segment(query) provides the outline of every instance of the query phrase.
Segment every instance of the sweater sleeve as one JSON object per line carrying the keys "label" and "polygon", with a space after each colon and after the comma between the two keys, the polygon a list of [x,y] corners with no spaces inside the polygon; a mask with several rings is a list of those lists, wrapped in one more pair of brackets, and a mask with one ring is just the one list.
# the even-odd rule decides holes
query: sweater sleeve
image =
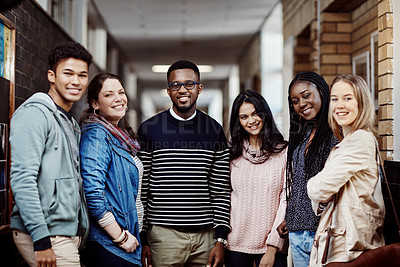
{"label": "sweater sleeve", "polygon": [[143,123],[139,128],[137,134],[138,134],[141,147],[141,149],[137,154],[142,162],[143,166],[143,173],[141,191],[141,199],[143,207],[144,212],[143,221],[143,227],[142,231],[143,233],[141,237],[142,242],[146,242],[147,238],[145,233],[146,233],[148,229],[147,212],[148,197],[149,187],[149,178],[151,171],[152,156],[151,147],[147,140],[146,135],[143,130]]}
{"label": "sweater sleeve", "polygon": [[274,220],[273,225],[271,232],[268,236],[266,244],[277,247],[279,251],[283,251],[285,244],[286,240],[280,237],[277,228],[284,220],[286,212],[286,205],[287,207],[286,198],[286,170],[287,152],[287,148],[281,153],[282,165],[281,163],[282,168],[280,177],[276,177],[284,182],[279,183],[284,185],[280,188],[279,201],[279,206]]}
{"label": "sweater sleeve", "polygon": [[215,238],[222,238],[226,239],[230,229],[229,220],[230,222],[230,196],[231,190],[230,181],[229,158],[229,151],[226,139],[222,132],[220,137],[219,148],[215,151],[214,162],[211,167],[210,176],[210,189],[211,203],[214,210],[214,218]]}
{"label": "sweater sleeve", "polygon": [[33,106],[26,106],[19,109],[14,115],[11,121],[10,139],[11,151],[11,186],[16,204],[17,205],[24,224],[34,242],[50,235],[41,205],[37,180],[41,165],[41,161],[45,148],[47,137],[52,121],[49,121],[43,111],[37,107]]}
{"label": "sweater sleeve", "polygon": [[364,130],[358,130],[343,140],[339,146],[332,151],[330,156],[326,162],[323,170],[308,181],[307,187],[308,195],[312,202],[314,212],[317,212],[318,205],[320,202],[325,203],[329,201],[340,189],[345,184],[353,177],[355,173],[367,169],[372,155],[375,153],[375,144],[371,133]]}

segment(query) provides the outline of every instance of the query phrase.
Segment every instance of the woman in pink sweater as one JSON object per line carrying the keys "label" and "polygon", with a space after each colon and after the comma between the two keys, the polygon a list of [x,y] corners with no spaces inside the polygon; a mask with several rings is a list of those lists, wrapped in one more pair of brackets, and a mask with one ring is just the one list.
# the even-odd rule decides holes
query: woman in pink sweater
{"label": "woman in pink sweater", "polygon": [[225,258],[225,267],[253,267],[254,261],[257,267],[274,266],[286,266],[287,241],[280,237],[276,229],[284,219],[286,206],[285,191],[286,142],[275,124],[270,108],[264,98],[254,90],[246,90],[238,95],[233,104],[230,121],[230,138],[231,182],[232,186],[231,199],[231,232],[228,236],[227,252]]}

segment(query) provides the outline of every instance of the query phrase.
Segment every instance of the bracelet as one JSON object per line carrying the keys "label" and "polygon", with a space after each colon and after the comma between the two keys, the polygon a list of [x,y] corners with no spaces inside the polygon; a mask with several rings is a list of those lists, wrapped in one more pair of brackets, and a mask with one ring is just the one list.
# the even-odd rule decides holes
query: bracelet
{"label": "bracelet", "polygon": [[117,245],[120,246],[124,244],[129,238],[129,234],[128,236],[127,231],[124,231],[125,235],[122,241],[118,242]]}
{"label": "bracelet", "polygon": [[126,234],[125,231],[125,230],[120,229],[122,230],[122,234],[121,232],[120,236],[113,240],[114,243],[119,243],[124,239]]}

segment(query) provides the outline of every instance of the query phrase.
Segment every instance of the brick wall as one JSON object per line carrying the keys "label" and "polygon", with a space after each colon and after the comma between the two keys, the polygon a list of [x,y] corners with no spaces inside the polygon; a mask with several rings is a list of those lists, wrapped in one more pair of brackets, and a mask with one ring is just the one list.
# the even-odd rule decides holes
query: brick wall
{"label": "brick wall", "polygon": [[392,83],[393,79],[393,12],[391,9],[391,1],[387,0],[383,0],[378,2],[378,9],[377,13],[378,19],[378,29],[379,33],[378,46],[378,85],[379,91],[378,95],[379,109],[379,123],[378,132],[381,137],[380,144],[381,152],[384,159],[393,160],[393,148],[394,150],[393,141],[393,120],[394,116],[393,111],[393,103],[392,96],[394,87]]}
{"label": "brick wall", "polygon": [[368,0],[355,10],[351,13],[352,17],[352,25],[349,25],[352,33],[352,55],[354,56],[363,52],[370,50],[370,44],[371,42],[370,37],[372,33],[378,30],[378,6],[376,0]]}
{"label": "brick wall", "polygon": [[[366,0],[361,3],[353,10],[337,12],[332,11],[330,7],[343,1],[326,0],[321,3],[322,9],[320,20],[320,25],[317,24],[316,1],[313,2],[315,11],[311,18],[305,15],[310,15],[309,11],[305,12],[298,6],[300,2],[309,5],[309,1],[296,1],[284,0],[283,4],[284,18],[284,34],[286,38],[291,35],[296,36],[296,46],[294,50],[295,57],[294,62],[294,73],[306,70],[318,71],[326,80],[329,85],[337,74],[352,73],[352,59],[356,56],[371,49],[371,33],[378,31],[378,84],[377,88],[379,105],[377,130],[380,136],[379,141],[383,159],[392,160],[393,148],[393,103],[392,99],[393,89],[392,81],[393,73],[393,14],[391,10],[391,0]],[[297,32],[295,27],[289,30],[295,24],[301,25],[305,27],[301,32]],[[293,13],[294,9],[298,9],[298,13]],[[317,30],[318,25],[320,33],[318,37]],[[319,48],[319,56],[317,51]]]}
{"label": "brick wall", "polygon": [[326,80],[329,85],[335,76],[340,73],[351,73],[352,31],[351,14],[347,12],[346,13],[340,12],[323,12],[321,15],[320,52],[320,73]]}
{"label": "brick wall", "polygon": [[296,45],[294,49],[294,73],[296,74],[303,71],[308,71],[313,69],[313,66],[311,61],[313,49],[312,42],[310,38],[310,27],[307,27],[296,39]]}
{"label": "brick wall", "polygon": [[[378,4],[378,29],[379,33],[378,46],[378,83],[379,93],[378,97],[379,107],[379,123],[378,132],[381,137],[380,144],[382,157],[387,160],[385,164],[389,187],[393,196],[395,208],[399,217],[400,205],[400,162],[393,161],[393,152],[394,148],[393,143],[394,136],[393,127],[394,118],[393,109],[393,89],[394,91],[393,80],[393,19],[392,0],[380,0]],[[385,222],[385,238],[388,243],[400,242],[400,239],[398,238],[397,225],[394,218],[394,212],[388,194],[387,189],[384,185],[383,189],[385,200],[387,216]]]}

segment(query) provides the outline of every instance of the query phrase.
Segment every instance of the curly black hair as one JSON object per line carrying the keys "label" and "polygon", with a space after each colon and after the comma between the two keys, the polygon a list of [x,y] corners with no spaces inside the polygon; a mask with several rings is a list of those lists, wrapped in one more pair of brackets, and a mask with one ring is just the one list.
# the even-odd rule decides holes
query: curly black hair
{"label": "curly black hair", "polygon": [[48,55],[48,58],[49,68],[55,72],[58,65],[62,60],[70,58],[80,59],[88,64],[89,67],[92,62],[92,56],[80,43],[76,42],[67,42],[62,44],[61,44],[52,49]]}

